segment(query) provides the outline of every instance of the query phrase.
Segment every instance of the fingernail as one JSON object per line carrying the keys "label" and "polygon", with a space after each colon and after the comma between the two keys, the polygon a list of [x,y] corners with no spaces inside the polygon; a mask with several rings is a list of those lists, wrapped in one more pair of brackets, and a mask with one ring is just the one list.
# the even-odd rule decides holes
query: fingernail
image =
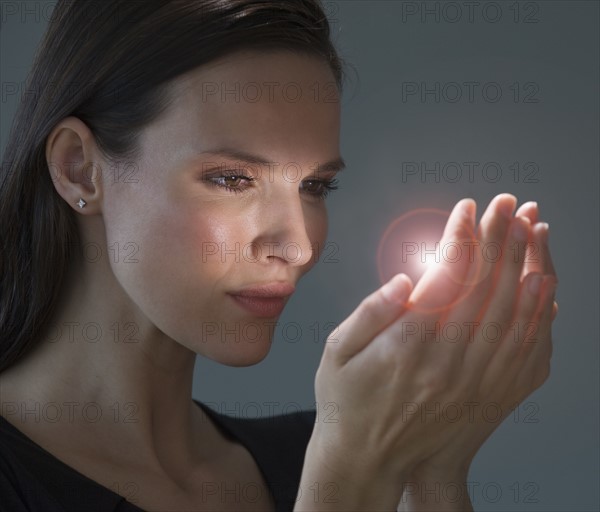
{"label": "fingernail", "polygon": [[525,223],[525,225],[518,220],[520,218],[516,218],[513,222],[512,230],[512,234],[516,240],[521,241],[528,241],[528,226],[530,223],[526,217],[521,217]]}
{"label": "fingernail", "polygon": [[528,284],[528,289],[530,293],[534,295],[538,295],[540,291],[542,282],[544,277],[540,274],[535,274],[529,279]]}

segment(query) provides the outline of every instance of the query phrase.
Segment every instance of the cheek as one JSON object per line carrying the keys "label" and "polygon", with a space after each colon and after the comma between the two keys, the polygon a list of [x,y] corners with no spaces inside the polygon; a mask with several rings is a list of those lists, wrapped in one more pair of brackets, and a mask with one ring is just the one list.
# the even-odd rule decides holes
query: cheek
{"label": "cheek", "polygon": [[181,257],[178,261],[191,267],[189,270],[196,269],[198,273],[217,280],[231,265],[239,261],[240,248],[248,245],[250,241],[247,237],[250,231],[239,214],[233,213],[229,215],[222,211],[216,214],[204,209],[205,211],[184,215],[179,220],[173,219],[169,221],[169,236],[172,240],[173,245],[177,247]]}
{"label": "cheek", "polygon": [[147,316],[166,332],[172,332],[174,326],[179,323],[180,328],[196,316],[212,316],[211,294],[219,292],[222,281],[227,277],[232,261],[222,258],[220,251],[229,246],[244,234],[243,227],[221,215],[217,216],[206,212],[190,212],[183,209],[175,210],[173,203],[159,211],[154,203],[153,208],[145,210],[141,209],[127,216],[117,215],[107,221],[107,245],[121,247],[132,241],[137,250],[131,261],[110,258],[109,262],[116,277],[126,292]]}
{"label": "cheek", "polygon": [[153,280],[152,293],[159,294],[166,310],[165,321],[170,321],[169,316],[178,320],[180,330],[187,324],[194,331],[196,318],[201,317],[205,321],[219,321],[223,313],[222,309],[225,293],[240,282],[245,282],[253,260],[254,216],[247,211],[245,215],[221,202],[211,203],[206,202],[200,207],[184,208],[174,211],[173,207],[153,222],[152,231],[146,238],[153,253],[158,256],[144,270],[143,280]]}

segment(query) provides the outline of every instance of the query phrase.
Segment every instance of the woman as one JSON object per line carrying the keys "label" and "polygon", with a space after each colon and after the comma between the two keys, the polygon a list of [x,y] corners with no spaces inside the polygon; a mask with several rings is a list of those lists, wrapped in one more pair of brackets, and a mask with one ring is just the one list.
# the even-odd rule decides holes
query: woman
{"label": "woman", "polygon": [[[460,201],[449,218],[442,243],[456,245],[466,240],[503,247],[499,262],[486,261],[481,251],[436,265],[414,286],[402,273],[365,299],[328,339],[315,382],[317,404],[335,403],[337,421],[327,421],[311,411],[254,420],[226,417],[191,399],[192,377],[196,353],[233,367],[259,363],[269,351],[273,325],[300,278],[315,265],[328,233],[325,200],[344,164],[339,152],[342,63],[329,39],[329,27],[318,0],[224,0],[144,2],[106,0],[100,3],[58,1],[26,88],[39,94],[21,103],[7,148],[1,175],[0,385],[2,390],[0,486],[6,510],[396,510],[471,510],[468,495],[441,501],[414,490],[434,482],[461,487],[475,452],[515,405],[543,383],[548,376],[556,278],[547,247],[547,224],[539,222],[536,203],[526,203],[513,215],[516,199],[504,193],[491,202],[476,231],[474,200]],[[434,421],[418,412],[439,403],[457,403],[465,413],[459,421]],[[434,335],[448,323],[472,326],[451,343]],[[481,334],[488,322],[504,327],[504,343],[486,343]],[[483,420],[476,406],[491,402],[502,405],[502,415],[492,422]],[[538,262],[523,261],[527,240],[541,248]],[[526,343],[531,330],[507,327],[535,325],[535,343]]]}

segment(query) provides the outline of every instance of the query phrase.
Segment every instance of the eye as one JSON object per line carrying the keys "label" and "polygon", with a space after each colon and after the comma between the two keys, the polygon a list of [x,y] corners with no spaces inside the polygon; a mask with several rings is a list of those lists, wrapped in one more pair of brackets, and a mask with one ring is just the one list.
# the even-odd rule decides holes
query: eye
{"label": "eye", "polygon": [[244,181],[248,183],[253,182],[254,178],[239,173],[239,171],[225,171],[220,174],[222,175],[204,178],[205,182],[213,186],[221,188],[234,193],[242,193],[248,186],[243,186]]}
{"label": "eye", "polygon": [[316,197],[322,199],[326,198],[329,194],[331,192],[338,189],[338,179],[333,179],[329,180],[308,180],[302,183],[308,186],[303,186],[303,190],[308,189],[307,193]]}

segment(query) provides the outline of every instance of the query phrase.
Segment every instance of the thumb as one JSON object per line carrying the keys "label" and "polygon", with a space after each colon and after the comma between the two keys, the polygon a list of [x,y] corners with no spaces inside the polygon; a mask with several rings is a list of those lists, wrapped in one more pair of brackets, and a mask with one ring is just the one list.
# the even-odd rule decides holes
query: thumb
{"label": "thumb", "polygon": [[376,336],[399,317],[405,310],[412,288],[412,281],[407,275],[400,273],[395,275],[384,285],[366,297],[353,312],[350,316],[343,321],[328,337],[325,351],[331,354],[340,366],[364,349]]}
{"label": "thumb", "polygon": [[411,297],[412,308],[424,312],[440,311],[448,307],[463,288],[465,277],[469,268],[469,253],[465,248],[465,242],[471,243],[474,238],[474,230],[476,203],[471,199],[463,199],[456,204],[447,222],[440,244],[440,256],[439,263],[427,269],[415,287]]}

